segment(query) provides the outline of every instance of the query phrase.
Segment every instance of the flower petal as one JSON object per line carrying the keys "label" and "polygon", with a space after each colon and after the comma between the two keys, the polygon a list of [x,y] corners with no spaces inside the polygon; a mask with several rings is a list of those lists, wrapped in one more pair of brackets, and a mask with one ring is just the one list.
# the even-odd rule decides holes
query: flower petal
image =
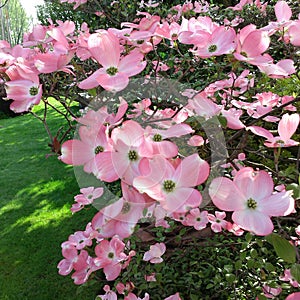
{"label": "flower petal", "polygon": [[273,181],[271,177],[267,172],[263,171],[255,171],[250,167],[246,167],[238,171],[233,181],[235,183],[239,190],[243,192],[247,199],[252,198],[255,200],[259,200],[269,196],[272,194],[274,186]]}
{"label": "flower petal", "polygon": [[219,177],[212,180],[209,189],[209,194],[213,202],[219,209],[227,211],[232,211],[239,210],[244,208],[244,203],[246,199],[245,197],[232,181],[230,179],[223,177]]}
{"label": "flower petal", "polygon": [[232,220],[243,229],[252,232],[257,235],[263,236],[268,235],[272,233],[274,227],[270,217],[256,210],[250,209],[246,209],[248,210],[243,210],[234,212],[232,216]]}

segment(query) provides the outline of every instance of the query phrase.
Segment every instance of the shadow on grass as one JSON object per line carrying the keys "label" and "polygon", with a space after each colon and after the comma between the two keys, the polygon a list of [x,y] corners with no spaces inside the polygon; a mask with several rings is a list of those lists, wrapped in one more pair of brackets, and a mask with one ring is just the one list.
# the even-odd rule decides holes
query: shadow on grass
{"label": "shadow on grass", "polygon": [[[77,287],[69,276],[65,277],[58,275],[57,264],[62,259],[60,243],[68,239],[69,235],[78,230],[84,230],[86,223],[91,220],[96,211],[93,207],[88,211],[82,211],[72,216],[70,209],[73,202],[73,197],[80,191],[72,168],[58,161],[56,157],[44,158],[49,151],[46,134],[41,123],[30,115],[26,115],[10,119],[0,120],[0,178],[1,182],[0,207],[0,300],[28,300],[51,300],[56,299],[60,300],[77,299],[87,300],[92,299],[100,292],[101,285],[96,284],[88,287]],[[52,124],[58,121],[53,119]]]}
{"label": "shadow on grass", "polygon": [[0,233],[0,281],[0,299],[26,299],[30,300],[71,299],[77,298],[82,299],[94,299],[101,288],[96,286],[80,288],[74,285],[69,276],[65,278],[57,274],[57,264],[62,258],[60,244],[64,241],[75,231],[84,229],[86,224],[92,217],[95,212],[94,207],[89,211],[84,211],[72,216],[69,209],[73,200],[69,190],[77,186],[73,177],[68,180],[60,181],[56,180],[51,182],[41,181],[23,189],[0,209],[0,225],[2,229]]}

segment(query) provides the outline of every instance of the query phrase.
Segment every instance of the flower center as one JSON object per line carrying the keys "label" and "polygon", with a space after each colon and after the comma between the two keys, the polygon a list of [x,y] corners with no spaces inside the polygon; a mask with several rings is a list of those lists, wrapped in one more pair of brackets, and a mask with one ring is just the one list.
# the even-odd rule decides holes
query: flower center
{"label": "flower center", "polygon": [[38,93],[38,88],[36,87],[31,87],[29,91],[30,95],[33,96],[37,95]]}
{"label": "flower center", "polygon": [[112,76],[116,75],[116,74],[118,71],[119,70],[115,67],[111,67],[107,69],[106,72],[108,75]]}
{"label": "flower center", "polygon": [[114,257],[114,253],[113,252],[109,252],[108,254],[108,258],[112,259]]}
{"label": "flower center", "polygon": [[241,54],[241,55],[247,58],[248,56],[246,52],[243,51],[239,53]]}
{"label": "flower center", "polygon": [[143,44],[144,42],[144,40],[138,40],[137,43],[139,45]]}
{"label": "flower center", "polygon": [[209,52],[211,53],[216,51],[217,50],[217,46],[214,44],[212,45],[210,45],[208,49]]}
{"label": "flower center", "polygon": [[257,202],[253,199],[251,198],[247,200],[247,207],[250,209],[256,209],[257,207]]}
{"label": "flower center", "polygon": [[168,193],[173,191],[175,188],[175,182],[174,182],[171,180],[165,180],[163,183],[163,188],[167,193],[168,191]]}
{"label": "flower center", "polygon": [[130,210],[130,206],[131,207],[129,203],[127,202],[126,201],[123,205],[121,213],[122,212],[123,214],[127,214]]}
{"label": "flower center", "polygon": [[201,220],[200,216],[199,218],[198,216],[196,219],[197,222],[200,222]]}
{"label": "flower center", "polygon": [[95,149],[94,151],[96,155],[97,154],[104,151],[104,148],[102,146],[98,145]]}
{"label": "flower center", "polygon": [[128,157],[130,161],[136,161],[138,159],[138,155],[136,151],[134,150],[130,150],[128,153]]}
{"label": "flower center", "polygon": [[159,134],[155,134],[153,137],[153,141],[158,142],[162,141],[162,136]]}

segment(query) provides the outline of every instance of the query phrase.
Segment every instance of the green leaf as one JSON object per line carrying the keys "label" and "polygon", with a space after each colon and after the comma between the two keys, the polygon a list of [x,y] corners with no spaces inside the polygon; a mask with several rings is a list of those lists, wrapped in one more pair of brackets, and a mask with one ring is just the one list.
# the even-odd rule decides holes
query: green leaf
{"label": "green leaf", "polygon": [[256,258],[258,255],[258,253],[257,253],[256,249],[251,249],[250,251],[250,255],[252,258]]}
{"label": "green leaf", "polygon": [[230,283],[233,283],[234,282],[236,278],[234,274],[230,273],[232,274],[226,274],[225,277],[226,281]]}
{"label": "green leaf", "polygon": [[280,235],[273,233],[265,237],[268,243],[269,242],[273,246],[276,253],[276,254],[286,262],[291,263],[295,263],[296,259],[296,252],[294,246],[290,244],[287,240],[283,238]]}
{"label": "green leaf", "polygon": [[300,264],[294,264],[291,268],[290,270],[291,272],[292,277],[298,282],[300,282]]}
{"label": "green leaf", "polygon": [[223,116],[218,116],[218,119],[222,127],[226,128],[227,124],[227,119]]}
{"label": "green leaf", "polygon": [[256,297],[260,300],[268,300],[266,299],[268,298],[263,295],[259,295]]}
{"label": "green leaf", "polygon": [[252,234],[248,232],[245,236],[246,241],[249,243],[252,239],[253,235]]}
{"label": "green leaf", "polygon": [[93,97],[95,97],[97,95],[97,91],[96,88],[95,88],[88,90],[88,94]]}

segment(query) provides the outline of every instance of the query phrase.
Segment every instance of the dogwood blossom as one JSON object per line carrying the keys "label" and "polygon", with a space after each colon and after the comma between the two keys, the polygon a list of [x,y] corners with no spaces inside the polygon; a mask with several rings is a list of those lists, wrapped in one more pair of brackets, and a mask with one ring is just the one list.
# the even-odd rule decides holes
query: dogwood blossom
{"label": "dogwood blossom", "polygon": [[225,177],[214,178],[209,188],[210,196],[214,204],[220,209],[227,211],[233,211],[232,220],[243,229],[252,232],[257,235],[269,235],[273,230],[273,224],[271,220],[271,216],[284,216],[290,214],[294,209],[294,200],[291,196],[291,192],[285,191],[273,193],[274,185],[272,178],[266,171],[256,171],[249,167],[245,167],[238,171],[234,177],[233,181]]}

